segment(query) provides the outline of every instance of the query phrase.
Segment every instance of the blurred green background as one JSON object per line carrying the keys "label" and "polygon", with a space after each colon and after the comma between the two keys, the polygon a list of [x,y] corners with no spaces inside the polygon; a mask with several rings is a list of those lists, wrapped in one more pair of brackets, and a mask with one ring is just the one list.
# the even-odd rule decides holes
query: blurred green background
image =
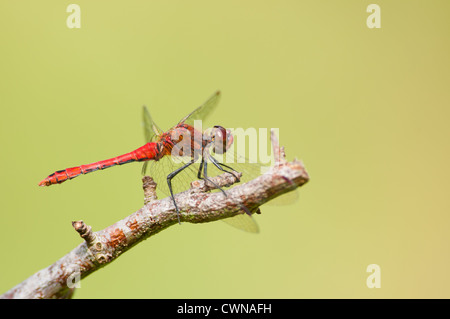
{"label": "blurred green background", "polygon": [[[0,45],[1,233],[0,294],[59,259],[81,242],[70,221],[82,219],[98,231],[139,209],[143,203],[139,164],[130,164],[81,177],[61,185],[40,189],[37,182],[56,170],[113,157],[142,145],[141,106],[146,103],[160,127],[167,129],[218,89],[224,93],[219,107],[212,117],[216,124],[232,127],[280,127],[280,139],[289,159],[302,158],[312,179],[300,191],[300,200],[294,206],[262,207],[262,214],[256,217],[262,233],[255,235],[236,230],[223,223],[173,226],[133,248],[113,263],[82,280],[75,298],[380,298],[450,297],[449,173],[450,57],[448,1],[376,1],[381,8],[381,29],[369,29],[366,24],[368,1],[75,1],[81,8],[81,30],[66,27],[68,1],[0,1]],[[381,289],[368,289],[366,266],[374,263],[381,267]]]}

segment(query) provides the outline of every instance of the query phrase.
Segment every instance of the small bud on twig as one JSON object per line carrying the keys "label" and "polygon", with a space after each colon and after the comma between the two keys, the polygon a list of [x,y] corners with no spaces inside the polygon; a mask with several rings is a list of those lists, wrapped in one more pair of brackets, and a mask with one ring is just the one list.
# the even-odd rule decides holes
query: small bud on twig
{"label": "small bud on twig", "polygon": [[91,226],[87,225],[81,220],[79,221],[73,221],[72,224],[73,227],[86,242],[90,247],[93,244],[96,239],[94,232],[92,232],[92,230]]}
{"label": "small bud on twig", "polygon": [[156,188],[157,186],[156,182],[154,181],[152,177],[148,176],[144,176],[142,179],[143,184],[144,196],[144,205],[148,204],[150,202],[157,200]]}

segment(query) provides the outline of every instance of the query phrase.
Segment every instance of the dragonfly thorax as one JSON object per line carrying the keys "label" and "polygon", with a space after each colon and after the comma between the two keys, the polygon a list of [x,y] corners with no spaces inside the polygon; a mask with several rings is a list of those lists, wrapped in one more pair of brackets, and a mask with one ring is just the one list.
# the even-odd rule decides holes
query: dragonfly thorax
{"label": "dragonfly thorax", "polygon": [[206,141],[205,141],[202,133],[191,126],[186,124],[183,124],[163,134],[160,138],[160,142],[163,146],[163,151],[164,155],[168,155],[176,157],[190,157],[196,159],[200,157],[206,145]]}
{"label": "dragonfly thorax", "polygon": [[204,152],[211,149],[215,154],[224,154],[231,146],[233,142],[233,136],[230,131],[220,126],[215,126],[212,128],[207,130],[203,133],[191,126],[186,124],[183,124],[161,135],[159,141],[161,145],[161,157],[167,155],[178,157],[190,157],[193,159],[197,159],[203,156]]}

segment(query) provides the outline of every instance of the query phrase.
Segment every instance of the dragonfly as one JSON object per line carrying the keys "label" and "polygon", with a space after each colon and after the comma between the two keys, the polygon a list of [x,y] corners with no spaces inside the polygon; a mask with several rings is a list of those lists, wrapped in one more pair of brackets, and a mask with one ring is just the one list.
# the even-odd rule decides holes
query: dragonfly
{"label": "dragonfly", "polygon": [[[179,224],[180,222],[180,212],[174,194],[189,188],[191,182],[197,179],[203,179],[211,182],[211,168],[216,173],[226,173],[234,175],[239,182],[242,174],[249,180],[261,174],[261,167],[257,162],[249,165],[236,164],[249,161],[236,158],[240,155],[232,155],[234,165],[239,165],[239,172],[230,166],[216,159],[217,155],[230,155],[234,140],[232,132],[218,124],[204,131],[198,128],[196,121],[204,121],[216,108],[221,96],[220,91],[216,91],[207,101],[183,118],[174,126],[166,131],[161,130],[154,121],[147,108],[143,106],[143,115],[144,133],[146,144],[130,152],[109,159],[56,171],[39,182],[39,186],[49,186],[62,183],[78,176],[115,166],[135,162],[144,162],[142,170],[143,175],[149,174],[156,182],[159,190],[170,196],[176,210]],[[242,213],[230,218],[221,220],[233,226],[251,232],[258,232],[258,226],[251,216],[251,212],[246,207],[242,206]],[[216,185],[216,188],[226,196],[226,191]]]}

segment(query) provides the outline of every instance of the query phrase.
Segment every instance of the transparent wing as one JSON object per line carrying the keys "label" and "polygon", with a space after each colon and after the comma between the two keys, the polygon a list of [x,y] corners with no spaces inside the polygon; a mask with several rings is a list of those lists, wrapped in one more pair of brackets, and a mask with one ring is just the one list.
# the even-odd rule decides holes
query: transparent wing
{"label": "transparent wing", "polygon": [[[179,168],[189,161],[189,158],[177,158],[175,161],[171,156],[166,156],[157,161],[150,161],[145,163],[143,169],[143,174],[151,176],[157,184],[157,192],[163,196],[170,196],[170,193],[167,181],[167,175]],[[198,171],[200,163],[196,162],[179,173],[172,180],[172,187],[174,194],[189,190],[191,182],[198,179]],[[244,213],[233,217],[222,220],[224,222],[234,227],[249,232],[256,233],[260,232],[258,226],[253,218]],[[212,163],[208,163],[208,176],[213,177],[224,172],[217,169]],[[220,190],[213,190],[213,192],[217,192]]]}
{"label": "transparent wing", "polygon": [[[190,158],[174,158],[170,156],[164,156],[158,161],[151,161],[145,162],[141,174],[151,176],[157,184],[157,192],[158,192],[165,196],[170,196],[170,192],[167,181],[167,176],[190,161]],[[190,187],[190,183],[198,179],[197,176],[197,172],[199,167],[199,163],[195,163],[180,172],[171,181],[173,193],[176,194],[188,190]]]}
{"label": "transparent wing", "polygon": [[[167,181],[167,176],[190,161],[190,157],[180,157],[164,156],[158,161],[149,161],[145,162],[141,174],[151,176],[157,184],[157,191],[159,191],[166,196],[170,196],[170,192]],[[189,190],[191,182],[198,180],[198,173],[200,166],[200,158],[197,162],[191,165],[180,172],[172,179],[172,189],[174,194]],[[243,174],[239,182],[231,186],[238,185],[249,181],[259,174],[260,170],[260,165],[242,165],[238,164],[234,170]],[[225,173],[213,165],[213,163],[207,161],[207,173],[208,177],[213,177]],[[216,189],[210,192],[219,192],[220,190]],[[226,191],[228,188],[222,188]],[[202,170],[202,177],[203,175],[203,168]]]}
{"label": "transparent wing", "polygon": [[294,189],[296,190],[291,191],[271,200],[267,204],[271,206],[282,206],[291,205],[299,200],[299,193],[298,189]]}
{"label": "transparent wing", "polygon": [[[250,181],[267,172],[273,163],[268,163],[264,164],[258,161],[254,156],[250,156],[251,160],[237,151],[236,142],[225,154],[217,154],[211,153],[211,155],[221,163],[225,164],[233,169],[233,170],[242,174],[240,181],[242,184]],[[273,199],[266,204],[268,205],[275,206],[286,205],[290,205],[296,202],[299,197],[298,189],[294,189],[294,190]],[[220,172],[215,167],[215,173]],[[292,182],[286,178],[286,182]]]}
{"label": "transparent wing", "polygon": [[163,132],[154,122],[146,106],[144,104],[143,109],[143,123],[145,142],[147,143],[155,140],[158,136],[162,134]]}
{"label": "transparent wing", "polygon": [[204,120],[215,110],[217,106],[221,96],[220,91],[216,91],[208,100],[189,114],[182,119],[178,124],[187,123],[185,124],[194,125],[194,120]]}
{"label": "transparent wing", "polygon": [[257,224],[252,217],[244,213],[228,218],[220,220],[231,226],[248,232],[255,233],[259,233],[259,228]]}

